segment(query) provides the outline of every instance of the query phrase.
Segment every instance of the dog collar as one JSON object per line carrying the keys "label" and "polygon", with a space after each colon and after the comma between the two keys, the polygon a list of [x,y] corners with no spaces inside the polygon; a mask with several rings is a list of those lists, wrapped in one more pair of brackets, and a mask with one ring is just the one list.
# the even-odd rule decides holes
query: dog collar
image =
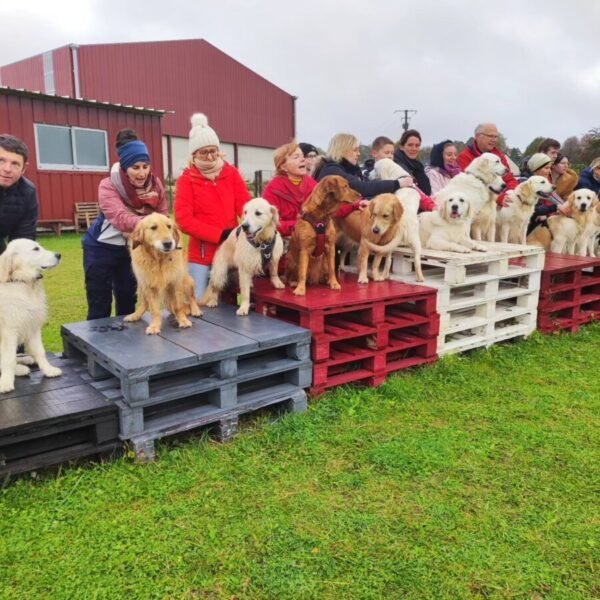
{"label": "dog collar", "polygon": [[5,282],[6,283],[34,283],[42,279],[43,279],[43,275],[41,273],[39,274],[38,274],[35,280],[29,281],[10,279]]}
{"label": "dog collar", "polygon": [[[273,254],[273,249],[278,236],[279,232],[276,231],[274,237],[268,242],[264,242],[258,243],[249,239],[246,235],[246,240],[255,248],[259,250],[261,254],[262,270],[264,274],[266,272],[266,268],[272,258]],[[241,226],[236,229],[236,237],[238,237],[243,230]]]}
{"label": "dog collar", "polygon": [[323,254],[325,245],[325,233],[330,220],[330,216],[324,221],[317,221],[312,215],[302,212],[300,216],[304,220],[311,224],[311,225],[315,231],[317,238],[317,243],[312,255],[314,258],[318,258]]}

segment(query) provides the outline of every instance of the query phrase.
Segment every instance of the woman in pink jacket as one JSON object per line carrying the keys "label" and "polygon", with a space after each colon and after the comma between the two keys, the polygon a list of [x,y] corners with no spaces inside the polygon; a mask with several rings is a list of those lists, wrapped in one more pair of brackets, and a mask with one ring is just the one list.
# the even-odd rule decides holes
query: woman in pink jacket
{"label": "woman in pink jacket", "polygon": [[434,195],[447,185],[454,176],[461,172],[461,170],[457,163],[457,148],[451,140],[446,140],[433,146],[430,155],[430,164],[425,170],[431,184],[431,193]]}
{"label": "woman in pink jacket", "polygon": [[115,315],[126,315],[135,311],[137,284],[132,270],[127,240],[138,222],[145,216],[153,212],[168,214],[163,185],[152,173],[150,159],[147,148],[131,128],[117,132],[116,149],[120,161],[112,166],[110,175],[99,183],[98,199],[101,213],[82,238],[86,293],[88,308],[87,320],[110,317],[113,294],[115,299]]}

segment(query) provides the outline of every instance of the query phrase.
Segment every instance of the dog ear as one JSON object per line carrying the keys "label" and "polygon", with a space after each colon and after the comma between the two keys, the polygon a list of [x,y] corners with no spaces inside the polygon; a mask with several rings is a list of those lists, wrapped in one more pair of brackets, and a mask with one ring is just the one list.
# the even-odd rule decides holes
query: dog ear
{"label": "dog ear", "polygon": [[[535,195],[535,193],[531,179],[530,179],[525,182],[521,188],[524,197],[528,200],[533,196]],[[528,202],[526,203],[530,204],[532,203]]]}
{"label": "dog ear", "polygon": [[176,248],[180,248],[181,232],[177,224],[173,223],[173,228],[172,230]]}
{"label": "dog ear", "polygon": [[472,217],[473,210],[471,202],[467,199],[466,200],[468,206],[466,215],[468,219],[471,219]]}
{"label": "dog ear", "polygon": [[132,251],[144,243],[144,229],[140,221],[136,226],[130,238],[130,243]]}
{"label": "dog ear", "polygon": [[399,200],[397,200],[394,205],[393,213],[395,222],[399,222],[402,217],[404,210],[403,206]]}
{"label": "dog ear", "polygon": [[374,211],[374,203],[373,198],[368,204],[365,210],[367,211],[368,216],[370,220],[372,220]]}
{"label": "dog ear", "polygon": [[572,207],[574,207],[575,199],[575,191],[573,191],[568,197],[565,203]]}
{"label": "dog ear", "polygon": [[0,256],[0,283],[5,283],[10,282],[13,270],[14,253],[9,254],[5,252],[4,254]]}
{"label": "dog ear", "polygon": [[272,217],[272,222],[275,228],[278,228],[280,223],[279,211],[278,210],[275,206],[271,205],[270,208],[271,213]]}

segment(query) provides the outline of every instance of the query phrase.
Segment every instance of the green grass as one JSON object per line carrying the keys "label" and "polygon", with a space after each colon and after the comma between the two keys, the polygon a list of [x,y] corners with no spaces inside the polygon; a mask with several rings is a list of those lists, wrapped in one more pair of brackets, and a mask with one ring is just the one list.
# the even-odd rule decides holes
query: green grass
{"label": "green grass", "polygon": [[[598,435],[600,398],[598,387],[600,327],[596,324],[575,335],[533,336],[527,341],[444,359],[433,366],[391,377],[378,389],[340,388],[311,403],[308,413],[290,415],[268,423],[266,417],[247,425],[239,437],[223,446],[201,437],[158,445],[158,461],[140,466],[127,457],[106,464],[65,468],[55,475],[16,481],[0,491],[0,598],[260,598],[411,598],[474,598],[581,599],[600,598],[598,498],[600,476]],[[77,282],[57,281],[61,272],[71,268],[69,256],[48,280],[48,290],[69,290],[71,309],[82,310],[74,289],[82,284],[81,268],[72,267]],[[79,247],[64,236],[57,243],[67,254]],[[40,240],[49,248],[55,240]],[[62,320],[78,320],[80,314]]]}

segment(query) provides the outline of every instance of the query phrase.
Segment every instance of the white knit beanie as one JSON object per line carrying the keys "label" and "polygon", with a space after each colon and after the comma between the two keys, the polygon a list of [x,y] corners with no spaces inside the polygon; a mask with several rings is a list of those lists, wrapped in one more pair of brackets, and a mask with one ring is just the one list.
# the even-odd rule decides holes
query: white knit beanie
{"label": "white knit beanie", "polygon": [[208,146],[221,146],[216,132],[208,126],[208,119],[203,113],[195,113],[191,118],[191,123],[192,127],[189,133],[189,151],[191,155],[198,149]]}

